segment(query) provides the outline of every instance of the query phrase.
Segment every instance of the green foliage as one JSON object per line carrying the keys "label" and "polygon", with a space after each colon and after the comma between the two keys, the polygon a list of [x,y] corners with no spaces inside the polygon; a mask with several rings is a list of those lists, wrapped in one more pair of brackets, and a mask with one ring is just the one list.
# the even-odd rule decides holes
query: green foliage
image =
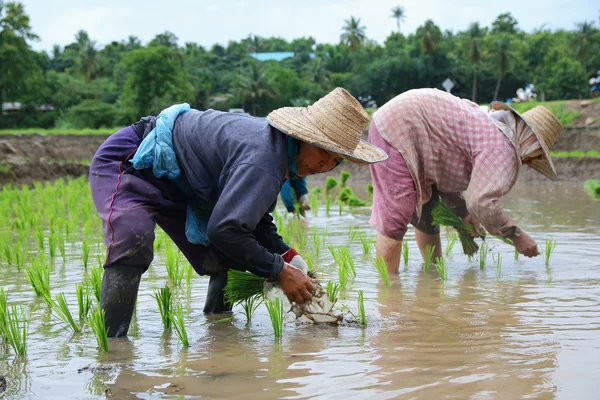
{"label": "green foliage", "polygon": [[600,180],[596,179],[590,179],[585,182],[584,186],[585,188],[588,192],[589,193],[594,196],[600,196]]}
{"label": "green foliage", "polygon": [[66,114],[68,120],[72,128],[77,129],[92,128],[96,129],[114,126],[114,118],[117,113],[117,108],[114,104],[109,104],[96,100],[83,100],[82,102],[69,108]]}
{"label": "green foliage", "polygon": [[338,186],[338,180],[330,176],[329,175],[326,179],[325,186],[325,192],[328,193],[333,189]]}

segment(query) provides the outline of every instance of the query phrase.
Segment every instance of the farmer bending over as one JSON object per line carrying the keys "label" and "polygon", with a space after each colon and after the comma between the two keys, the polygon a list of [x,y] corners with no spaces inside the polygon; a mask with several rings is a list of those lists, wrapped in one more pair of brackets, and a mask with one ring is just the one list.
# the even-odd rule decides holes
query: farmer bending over
{"label": "farmer bending over", "polygon": [[548,151],[562,133],[562,127],[558,119],[546,107],[538,106],[520,115],[506,104],[493,102],[490,110],[436,89],[418,89],[406,92],[389,101],[374,114],[369,133],[369,141],[390,154],[386,161],[371,166],[374,189],[373,209],[370,222],[377,232],[376,247],[377,256],[383,256],[390,272],[398,271],[402,241],[410,222],[416,229],[416,239],[423,258],[427,244],[435,246],[434,258],[442,256],[439,229],[432,225],[431,211],[440,197],[451,206],[455,207],[455,212],[478,229],[479,221],[492,234],[511,239],[519,253],[531,257],[538,255],[537,244],[526,232],[522,231],[502,208],[500,200],[515,184],[522,164],[528,165],[551,179],[558,178]]}
{"label": "farmer bending over", "polygon": [[345,89],[337,88],[310,107],[286,107],[274,111],[265,119],[210,110],[191,110],[187,104],[171,106],[156,117],[147,117],[109,137],[94,155],[90,172],[90,184],[95,205],[102,220],[107,253],[101,295],[101,307],[106,313],[105,322],[111,337],[126,335],[135,305],[140,279],[152,261],[155,224],[159,225],[172,239],[199,275],[211,275],[204,312],[218,313],[230,310],[223,297],[227,268],[247,270],[259,276],[277,281],[288,298],[299,303],[310,299],[314,283],[305,273],[307,266],[296,251],[283,242],[271,217],[280,189],[286,180],[332,170],[344,157],[352,162],[372,163],[383,160],[388,156],[376,147],[360,140],[361,133],[368,121],[367,112]]}

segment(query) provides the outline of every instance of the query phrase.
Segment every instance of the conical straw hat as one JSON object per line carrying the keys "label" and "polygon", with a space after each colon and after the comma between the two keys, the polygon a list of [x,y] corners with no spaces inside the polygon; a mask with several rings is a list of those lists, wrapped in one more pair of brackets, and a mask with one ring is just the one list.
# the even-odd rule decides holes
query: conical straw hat
{"label": "conical straw hat", "polygon": [[267,117],[267,121],[275,128],[292,137],[326,150],[340,154],[352,162],[359,163],[375,163],[387,159],[387,153],[375,146],[360,139],[369,119],[367,113],[359,102],[348,92],[342,88],[336,88],[311,106],[305,107],[285,107],[272,111]]}
{"label": "conical straw hat", "polygon": [[495,110],[510,110],[524,120],[526,124],[530,127],[540,144],[544,154],[542,159],[533,161],[529,166],[552,180],[557,180],[558,176],[554,165],[550,156],[549,151],[562,133],[563,128],[559,120],[550,110],[543,106],[537,106],[532,109],[521,114],[505,103],[497,102],[493,102],[490,107]]}

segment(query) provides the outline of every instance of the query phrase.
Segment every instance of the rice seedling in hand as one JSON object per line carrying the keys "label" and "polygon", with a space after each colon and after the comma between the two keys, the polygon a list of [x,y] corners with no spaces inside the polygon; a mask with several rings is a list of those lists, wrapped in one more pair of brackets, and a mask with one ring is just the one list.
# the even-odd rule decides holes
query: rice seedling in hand
{"label": "rice seedling in hand", "polygon": [[265,279],[248,272],[230,269],[227,273],[227,283],[224,290],[226,303],[234,305],[237,304],[250,298],[258,295],[262,295]]}
{"label": "rice seedling in hand", "polygon": [[172,313],[172,301],[171,289],[166,283],[164,287],[154,292],[152,296],[156,299],[161,317],[162,322],[165,329],[170,329],[172,325],[171,317]]}
{"label": "rice seedling in hand", "polygon": [[408,264],[409,256],[409,250],[408,243],[405,241],[403,241],[402,246],[402,251],[403,259],[405,266]]}
{"label": "rice seedling in hand", "polygon": [[489,249],[487,243],[484,242],[481,246],[480,251],[480,256],[479,261],[480,269],[484,269],[486,265],[487,254],[488,254]]}
{"label": "rice seedling in hand", "polygon": [[269,314],[275,337],[282,337],[283,331],[283,326],[285,319],[285,312],[282,303],[278,297],[273,300],[265,299],[265,304]]}
{"label": "rice seedling in hand", "polygon": [[340,173],[340,178],[341,186],[342,188],[346,187],[346,184],[351,175],[351,173],[347,171],[343,170]]}
{"label": "rice seedling in hand", "polygon": [[92,307],[92,303],[91,292],[90,286],[85,283],[81,283],[76,285],[76,294],[78,305],[78,313],[80,322],[86,319]]}
{"label": "rice seedling in hand", "polygon": [[249,298],[241,302],[243,312],[245,316],[248,323],[250,322],[254,313],[258,307],[263,301],[263,296],[259,295],[254,296]]}
{"label": "rice seedling in hand", "polygon": [[380,256],[375,258],[375,265],[383,281],[386,286],[390,286],[391,284],[387,267],[385,260],[382,256]]}
{"label": "rice seedling in hand", "polygon": [[328,295],[330,301],[333,302],[337,300],[339,295],[340,289],[341,289],[340,284],[336,283],[337,282],[328,281],[326,288]]}
{"label": "rice seedling in hand", "polygon": [[18,306],[14,305],[10,308],[7,308],[6,318],[6,322],[4,330],[4,335],[5,339],[11,346],[17,355],[22,355],[26,353],[26,348],[28,332],[30,320],[30,314],[26,313],[24,308],[20,305]]}
{"label": "rice seedling in hand", "polygon": [[76,333],[80,332],[81,330],[80,326],[75,322],[69,309],[63,292],[59,292],[56,297],[56,300],[53,300],[49,297],[44,298],[50,307],[56,314],[60,320],[61,320]]}
{"label": "rice seedling in hand", "polygon": [[34,260],[31,266],[26,271],[27,277],[36,295],[42,297],[49,297],[50,293],[50,273],[49,268],[47,264],[41,260]]}
{"label": "rice seedling in hand", "polygon": [[185,348],[189,347],[189,342],[185,325],[183,313],[183,309],[181,305],[182,304],[178,304],[171,316],[172,324],[173,322],[173,327],[179,340]]}
{"label": "rice seedling in hand", "polygon": [[447,265],[443,257],[439,257],[437,258],[436,259],[436,270],[438,271],[439,275],[442,280],[447,280],[448,278],[448,272]]}
{"label": "rice seedling in hand", "polygon": [[475,232],[473,225],[466,223],[452,211],[451,207],[444,202],[440,200],[434,208],[432,212],[433,221],[433,225],[440,226],[449,226],[454,228],[457,230],[463,249],[464,254],[471,255],[478,251],[478,246],[473,237],[481,236]]}
{"label": "rice seedling in hand", "polygon": [[427,272],[433,262],[433,257],[435,250],[435,246],[433,245],[427,245],[426,248],[426,254],[424,262],[424,272]]}
{"label": "rice seedling in hand", "polygon": [[91,328],[94,333],[96,337],[97,342],[101,352],[109,352],[108,343],[108,327],[105,326],[105,311],[101,309],[99,303],[93,312],[92,311],[88,320]]}
{"label": "rice seedling in hand", "polygon": [[545,265],[548,266],[550,261],[551,256],[556,246],[556,240],[552,239],[546,239],[545,244]]}
{"label": "rice seedling in hand", "polygon": [[100,301],[101,291],[103,275],[103,267],[100,265],[91,267],[89,279],[89,283],[91,287],[96,299],[99,304]]}
{"label": "rice seedling in hand", "polygon": [[358,295],[358,312],[359,316],[358,321],[360,325],[366,326],[367,324],[366,314],[364,306],[364,303],[363,290],[359,290]]}

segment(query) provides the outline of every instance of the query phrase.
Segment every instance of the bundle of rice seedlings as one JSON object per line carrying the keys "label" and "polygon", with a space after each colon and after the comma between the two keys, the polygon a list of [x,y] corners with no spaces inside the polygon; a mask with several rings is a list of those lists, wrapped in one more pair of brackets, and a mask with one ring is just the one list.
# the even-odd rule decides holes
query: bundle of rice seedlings
{"label": "bundle of rice seedlings", "polygon": [[7,298],[5,293],[4,288],[0,288],[0,339],[7,340],[5,332],[7,324],[7,317],[8,311]]}
{"label": "bundle of rice seedlings", "polygon": [[368,237],[366,233],[363,233],[360,237],[360,239],[364,254],[369,254],[371,251],[372,246],[374,242],[372,238]]}
{"label": "bundle of rice seedlings", "polygon": [[348,202],[347,202],[350,207],[361,207],[366,205],[366,202],[362,201],[362,200],[355,196],[353,196],[348,199]]}
{"label": "bundle of rice seedlings", "polygon": [[227,274],[227,283],[224,290],[226,302],[233,305],[243,302],[253,297],[262,296],[263,292],[263,287],[265,279],[255,275],[249,272],[230,269]]}
{"label": "bundle of rice seedlings", "polygon": [[367,192],[372,195],[374,190],[373,184],[369,183],[367,186]]}
{"label": "bundle of rice seedlings", "polygon": [[590,195],[596,196],[600,196],[600,180],[596,179],[590,179],[585,182],[584,186]]}
{"label": "bundle of rice seedlings", "polygon": [[89,278],[89,284],[95,296],[97,302],[99,303],[100,301],[103,276],[104,271],[102,265],[98,265],[91,268],[91,272]]}
{"label": "bundle of rice seedlings", "polygon": [[380,256],[375,258],[375,265],[383,281],[386,286],[390,286],[391,284],[388,271],[387,266],[383,257],[381,256]]}
{"label": "bundle of rice seedlings", "polygon": [[49,297],[50,293],[50,273],[48,265],[42,260],[34,260],[31,266],[26,271],[27,277],[36,295],[42,297]]}
{"label": "bundle of rice seedlings", "polygon": [[76,295],[78,304],[79,320],[82,321],[86,319],[90,311],[92,306],[91,291],[90,287],[84,282],[76,285]]}
{"label": "bundle of rice seedlings", "polygon": [[440,200],[434,208],[432,212],[433,221],[433,225],[440,226],[449,226],[454,228],[457,230],[463,249],[464,254],[469,255],[476,253],[479,247],[473,238],[479,236],[475,231],[473,225],[466,223],[452,211],[451,207],[441,200]]}

